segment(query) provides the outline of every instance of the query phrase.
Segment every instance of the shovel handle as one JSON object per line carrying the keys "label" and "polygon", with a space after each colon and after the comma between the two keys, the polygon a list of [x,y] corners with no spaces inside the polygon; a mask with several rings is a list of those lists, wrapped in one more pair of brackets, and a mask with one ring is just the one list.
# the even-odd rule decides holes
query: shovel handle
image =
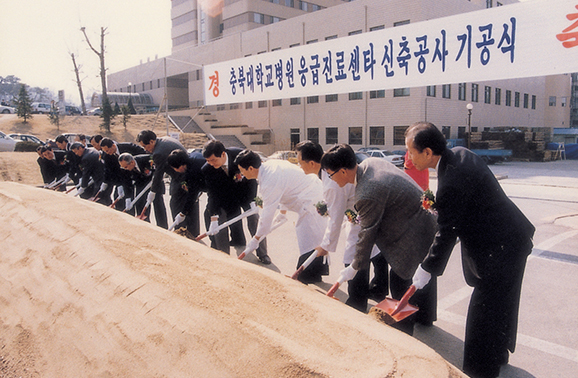
{"label": "shovel handle", "polygon": [[326,295],[329,297],[333,297],[335,293],[339,288],[340,284],[340,282],[339,281],[334,284],[333,285],[329,290]]}
{"label": "shovel handle", "polygon": [[394,310],[391,314],[391,316],[393,316],[403,309],[407,305],[409,300],[413,295],[416,291],[416,287],[413,285],[411,285],[398,303]]}

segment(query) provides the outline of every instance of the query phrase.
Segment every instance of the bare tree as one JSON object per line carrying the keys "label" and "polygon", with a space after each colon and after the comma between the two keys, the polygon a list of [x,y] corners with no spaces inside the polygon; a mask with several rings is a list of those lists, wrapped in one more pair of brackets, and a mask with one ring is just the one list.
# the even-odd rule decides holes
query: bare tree
{"label": "bare tree", "polygon": [[89,39],[86,33],[85,27],[81,27],[81,31],[84,35],[87,43],[92,51],[99,57],[100,61],[100,72],[102,91],[102,114],[103,122],[102,127],[108,132],[110,132],[110,128],[112,112],[112,108],[109,101],[107,94],[106,74],[105,57],[105,49],[104,40],[106,33],[107,28],[101,27],[100,40],[100,51],[94,48]]}
{"label": "bare tree", "polygon": [[84,115],[86,115],[86,106],[83,94],[82,85],[79,72],[81,66],[77,66],[75,58],[74,53],[70,53],[74,67],[75,74],[76,78],[76,82],[78,87],[81,101],[81,107],[83,116]]}

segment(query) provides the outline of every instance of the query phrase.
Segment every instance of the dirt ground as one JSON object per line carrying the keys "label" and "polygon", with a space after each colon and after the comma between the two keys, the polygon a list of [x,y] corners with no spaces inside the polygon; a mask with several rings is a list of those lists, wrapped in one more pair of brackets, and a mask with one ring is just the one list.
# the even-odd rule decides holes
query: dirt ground
{"label": "dirt ground", "polygon": [[35,153],[1,152],[0,157],[0,340],[0,377],[65,377],[216,377],[348,377],[465,377],[461,372],[419,341],[323,295],[316,286],[305,286],[276,272],[238,260],[190,240],[104,206],[61,193],[35,187],[41,182]]}

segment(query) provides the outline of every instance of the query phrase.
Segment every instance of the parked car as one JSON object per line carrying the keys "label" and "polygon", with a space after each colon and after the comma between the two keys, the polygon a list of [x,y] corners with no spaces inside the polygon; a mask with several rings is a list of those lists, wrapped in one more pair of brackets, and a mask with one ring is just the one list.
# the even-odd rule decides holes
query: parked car
{"label": "parked car", "polygon": [[262,162],[264,162],[268,160],[268,158],[263,152],[259,151],[254,151],[261,159]]}
{"label": "parked car", "polygon": [[32,113],[39,114],[49,114],[51,111],[51,104],[48,103],[34,102],[32,104]]}
{"label": "parked car", "polygon": [[360,152],[367,152],[375,150],[379,150],[379,148],[375,147],[363,147],[358,150]]}
{"label": "parked car", "polygon": [[294,151],[277,151],[268,157],[268,159],[276,159],[287,160],[292,163],[297,164],[297,153]]}
{"label": "parked car", "polygon": [[22,141],[35,143],[44,146],[46,143],[41,140],[37,137],[33,135],[25,134],[19,134],[15,133],[13,134],[9,134],[9,137],[15,140],[19,140]]}
{"label": "parked car", "polygon": [[368,158],[369,158],[369,156],[366,152],[360,151],[356,152],[355,153],[356,157],[356,161],[358,165],[359,164],[364,160]]}
{"label": "parked car", "polygon": [[6,106],[2,105],[1,107],[0,105],[0,114],[14,114],[16,113],[16,109],[14,107]]}
{"label": "parked car", "polygon": [[386,150],[372,150],[374,151],[369,151],[367,152],[370,157],[374,157],[386,159],[386,160],[400,168],[404,166],[404,160],[403,156],[395,154],[393,152]]}
{"label": "parked car", "polygon": [[9,152],[14,151],[15,145],[19,142],[11,138],[2,132],[0,132],[0,151],[4,152],[8,151]]}
{"label": "parked car", "polygon": [[65,106],[65,111],[66,115],[81,115],[81,112],[79,108],[75,106],[67,106],[69,105]]}
{"label": "parked car", "polygon": [[95,116],[99,116],[102,115],[102,109],[98,108],[95,108],[90,110],[86,113],[89,115]]}

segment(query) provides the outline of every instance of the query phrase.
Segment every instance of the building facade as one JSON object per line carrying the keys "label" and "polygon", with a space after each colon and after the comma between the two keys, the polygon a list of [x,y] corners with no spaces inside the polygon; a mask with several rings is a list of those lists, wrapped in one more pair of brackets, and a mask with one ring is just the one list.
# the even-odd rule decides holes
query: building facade
{"label": "building facade", "polygon": [[[448,138],[462,137],[467,130],[469,119],[471,131],[482,131],[498,127],[569,127],[572,77],[568,75],[469,83],[450,83],[434,86],[333,94],[300,98],[291,98],[203,107],[202,65],[235,59],[361,33],[370,33],[377,30],[518,2],[513,0],[496,1],[492,0],[417,0],[409,2],[402,0],[361,0],[349,2],[337,0],[229,0],[207,3],[216,4],[212,9],[203,10],[203,0],[172,0],[172,32],[173,46],[171,56],[159,59],[109,75],[109,87],[112,92],[147,92],[163,108],[167,105],[164,101],[165,91],[171,113],[191,116],[205,132],[215,135],[235,134],[247,146],[267,153],[290,148],[299,141],[309,139],[317,141],[326,149],[336,143],[350,143],[354,149],[369,146],[392,150],[403,148],[405,128],[417,121],[429,121],[440,127]],[[466,107],[467,103],[473,106],[470,118]]]}

